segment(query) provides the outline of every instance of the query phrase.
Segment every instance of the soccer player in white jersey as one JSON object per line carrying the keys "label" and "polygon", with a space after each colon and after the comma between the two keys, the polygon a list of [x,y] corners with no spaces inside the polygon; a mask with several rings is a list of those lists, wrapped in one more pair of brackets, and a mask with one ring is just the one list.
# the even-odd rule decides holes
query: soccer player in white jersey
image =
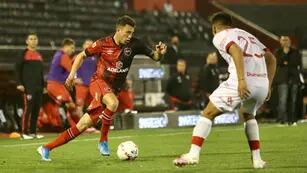
{"label": "soccer player in white jersey", "polygon": [[245,122],[245,132],[249,145],[251,151],[253,167],[256,168],[264,168],[266,164],[261,158],[260,153],[260,146],[259,131],[257,122],[255,119],[256,111],[270,96],[270,90],[276,67],[276,61],[274,55],[255,37],[251,34],[241,29],[231,27],[232,23],[231,15],[220,12],[213,15],[211,19],[213,35],[214,33],[213,43],[223,57],[229,65],[228,70],[230,74],[228,80],[220,84],[220,85],[210,96],[210,101],[200,117],[193,131],[192,142],[190,150],[188,153],[182,155],[173,161],[175,165],[180,166],[193,164],[197,164],[199,161],[199,157],[202,145],[209,135],[211,128],[213,119],[224,112],[232,111],[236,109],[241,108]]}

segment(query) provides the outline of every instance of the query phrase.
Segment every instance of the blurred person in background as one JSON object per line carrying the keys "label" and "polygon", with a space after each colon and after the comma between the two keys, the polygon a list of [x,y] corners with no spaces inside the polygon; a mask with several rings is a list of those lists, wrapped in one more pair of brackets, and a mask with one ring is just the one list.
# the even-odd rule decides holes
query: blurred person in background
{"label": "blurred person in background", "polygon": [[218,62],[218,58],[216,52],[212,52],[207,55],[206,62],[201,69],[199,75],[199,80],[198,89],[202,98],[201,108],[204,108],[207,104],[209,101],[209,97],[214,90],[219,86],[219,75]]}
{"label": "blurred person in background", "polygon": [[23,93],[24,97],[24,107],[23,111],[21,127],[22,127],[21,132],[21,138],[24,139],[43,138],[43,135],[38,135],[36,131],[37,127],[37,121],[40,108],[42,104],[42,100],[44,84],[43,69],[43,59],[41,55],[37,50],[38,42],[38,37],[36,33],[29,33],[26,40],[27,47],[22,53],[19,59],[16,63],[17,89]]}
{"label": "blurred person in background", "polygon": [[[90,80],[96,69],[97,58],[95,56],[91,56],[91,57],[86,58],[81,66],[78,70],[77,73],[77,78],[80,79],[79,84],[78,82],[75,86],[75,91],[76,103],[78,111],[78,114],[79,112],[81,117],[83,114],[83,107],[84,109],[86,99],[89,97],[89,88]],[[88,39],[86,40],[85,40],[82,46],[84,50],[93,44],[93,41],[89,39]]]}
{"label": "blurred person in background", "polygon": [[167,98],[170,104],[170,108],[174,110],[187,110],[192,108],[192,101],[193,97],[192,84],[190,77],[186,72],[186,61],[182,59],[178,59],[176,67],[177,71],[170,77],[167,83],[166,90]]}
{"label": "blurred person in background", "polygon": [[175,34],[171,36],[170,41],[170,45],[169,43],[167,51],[164,57],[161,62],[163,64],[169,64],[171,68],[171,70],[170,68],[171,74],[175,72],[176,72],[176,70],[175,66],[177,62],[177,60],[181,58],[181,54],[179,48],[180,40],[178,36],[178,35]]}
{"label": "blurred person in background", "polygon": [[[296,112],[297,98],[299,90],[299,86],[303,83],[300,78],[300,74],[302,67],[302,57],[299,51],[291,46],[291,41],[289,36],[280,36],[280,43],[281,47],[276,51],[275,55],[277,59],[277,67],[275,81],[274,81],[277,86],[278,96],[279,94],[278,109],[278,120],[282,124],[288,123],[288,125],[296,125],[297,119]],[[289,106],[287,105],[289,100]]]}
{"label": "blurred person in background", "polygon": [[[59,105],[65,104],[64,105],[67,110],[67,114],[66,114],[68,122],[70,126],[74,126],[78,121],[79,119],[79,115],[77,111],[75,103],[74,103],[69,91],[66,88],[64,84],[67,77],[72,67],[72,59],[71,57],[75,50],[75,42],[71,39],[64,39],[62,42],[62,48],[55,53],[52,60],[50,67],[50,70],[48,75],[47,86],[48,93],[51,98]],[[77,80],[74,82],[78,82]]]}
{"label": "blurred person in background", "polygon": [[173,11],[174,12],[173,6],[170,0],[168,0],[164,3],[163,7],[163,11],[167,14],[172,17],[174,15]]}
{"label": "blurred person in background", "polygon": [[[76,101],[77,111],[80,118],[83,114],[83,110],[85,105],[89,105],[91,97],[89,91],[89,86],[91,78],[94,73],[96,69],[97,60],[96,56],[90,56],[92,57],[87,57],[83,62],[83,63],[77,72],[77,77],[79,81],[75,86],[75,97]],[[93,44],[93,40],[88,39],[86,40],[85,40],[82,46],[84,50]],[[96,132],[97,130],[93,127],[86,129],[87,132]]]}

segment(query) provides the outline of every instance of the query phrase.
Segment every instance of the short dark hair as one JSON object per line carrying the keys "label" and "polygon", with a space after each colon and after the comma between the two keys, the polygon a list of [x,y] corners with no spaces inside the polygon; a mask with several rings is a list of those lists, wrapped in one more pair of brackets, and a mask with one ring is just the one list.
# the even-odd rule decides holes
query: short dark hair
{"label": "short dark hair", "polygon": [[33,35],[37,37],[37,33],[35,32],[29,32],[26,37],[27,40],[29,36]]}
{"label": "short dark hair", "polygon": [[214,13],[210,18],[210,19],[211,24],[219,23],[223,25],[231,26],[232,24],[232,18],[229,14],[222,12],[216,12],[218,13]]}
{"label": "short dark hair", "polygon": [[135,27],[136,23],[134,19],[131,17],[127,15],[125,15],[123,16],[118,18],[116,23],[116,27],[121,26],[129,25],[133,27]]}
{"label": "short dark hair", "polygon": [[73,39],[69,38],[65,38],[62,42],[62,47],[72,45],[76,44],[75,43],[75,41]]}

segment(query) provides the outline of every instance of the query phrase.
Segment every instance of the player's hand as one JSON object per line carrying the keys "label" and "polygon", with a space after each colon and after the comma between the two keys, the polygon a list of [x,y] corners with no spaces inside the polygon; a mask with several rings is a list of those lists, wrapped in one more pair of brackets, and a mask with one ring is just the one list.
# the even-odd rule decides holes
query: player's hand
{"label": "player's hand", "polygon": [[250,92],[247,87],[246,81],[243,79],[244,80],[239,80],[238,86],[238,90],[240,98],[242,99],[246,99],[250,96]]}
{"label": "player's hand", "polygon": [[73,88],[74,81],[74,77],[70,75],[69,75],[65,82],[65,86],[70,90],[74,89]]}
{"label": "player's hand", "polygon": [[22,92],[25,92],[25,89],[23,85],[19,85],[15,88],[18,88],[16,89]]}
{"label": "player's hand", "polygon": [[155,47],[158,54],[164,55],[166,52],[167,48],[166,44],[165,44],[161,42],[158,42],[160,43],[155,46]]}
{"label": "player's hand", "polygon": [[82,83],[83,85],[83,82],[81,78],[76,78],[75,80],[74,78],[74,83],[77,84],[81,85]]}
{"label": "player's hand", "polygon": [[272,89],[270,86],[268,93],[267,98],[266,96],[266,101],[269,101],[271,97]]}

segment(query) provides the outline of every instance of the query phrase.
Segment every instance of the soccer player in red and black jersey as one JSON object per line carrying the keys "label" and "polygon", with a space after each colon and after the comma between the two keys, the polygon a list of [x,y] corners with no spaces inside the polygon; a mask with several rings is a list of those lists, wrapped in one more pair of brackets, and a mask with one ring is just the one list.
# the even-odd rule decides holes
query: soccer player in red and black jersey
{"label": "soccer player in red and black jersey", "polygon": [[82,52],[78,54],[68,77],[66,80],[66,84],[68,87],[72,87],[75,75],[78,69],[82,63],[84,58],[94,55],[99,57],[96,70],[91,80],[90,87],[90,93],[93,99],[87,111],[77,124],[61,134],[54,141],[42,146],[37,149],[43,160],[50,161],[49,152],[53,149],[68,142],[76,137],[89,127],[99,122],[102,122],[101,137],[98,147],[100,152],[103,156],[109,156],[110,154],[108,144],[108,135],[109,127],[111,123],[113,115],[117,109],[118,105],[118,100],[117,95],[123,86],[124,84],[134,56],[138,54],[143,54],[148,56],[158,62],[166,52],[166,45],[160,41],[155,47],[155,51],[148,47],[142,42],[133,36],[135,28],[135,20],[128,16],[122,16],[117,20],[116,27],[116,32],[112,35],[98,40]]}
{"label": "soccer player in red and black jersey", "polygon": [[[23,92],[24,98],[24,111],[22,117],[22,121],[21,125],[22,127],[21,134],[21,138],[24,139],[42,138],[44,136],[36,134],[36,125],[40,107],[41,107],[44,84],[43,69],[43,60],[41,54],[37,51],[38,39],[37,35],[34,33],[29,33],[26,40],[27,48],[23,52],[16,64],[17,88],[19,91]],[[30,129],[28,128],[30,124]]]}

